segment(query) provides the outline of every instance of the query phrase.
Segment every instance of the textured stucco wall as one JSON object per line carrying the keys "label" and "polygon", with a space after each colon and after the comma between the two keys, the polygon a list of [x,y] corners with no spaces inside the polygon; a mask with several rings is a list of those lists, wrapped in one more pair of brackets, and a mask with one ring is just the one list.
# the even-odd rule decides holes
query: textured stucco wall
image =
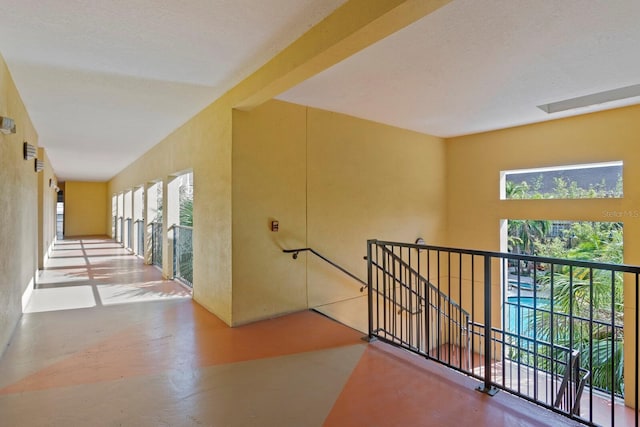
{"label": "textured stucco wall", "polygon": [[34,274],[38,266],[37,256],[38,240],[38,175],[34,170],[34,160],[23,160],[23,141],[27,141],[33,145],[38,145],[38,136],[2,57],[0,57],[0,115],[15,119],[18,133],[6,135],[0,133],[0,354],[4,351],[12,333],[22,313],[22,296],[27,288],[33,284]]}

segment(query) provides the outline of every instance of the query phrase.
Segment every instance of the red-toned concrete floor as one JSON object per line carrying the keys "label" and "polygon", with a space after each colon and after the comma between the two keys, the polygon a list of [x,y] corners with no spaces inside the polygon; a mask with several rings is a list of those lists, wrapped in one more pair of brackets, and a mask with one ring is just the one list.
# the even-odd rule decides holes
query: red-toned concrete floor
{"label": "red-toned concrete floor", "polygon": [[502,392],[493,398],[473,390],[478,382],[382,343],[363,343],[360,333],[313,312],[304,312],[232,329],[190,299],[188,291],[179,284],[161,279],[159,272],[107,240],[89,239],[59,243],[8,349],[0,360],[0,426],[469,426],[560,426],[577,424]]}

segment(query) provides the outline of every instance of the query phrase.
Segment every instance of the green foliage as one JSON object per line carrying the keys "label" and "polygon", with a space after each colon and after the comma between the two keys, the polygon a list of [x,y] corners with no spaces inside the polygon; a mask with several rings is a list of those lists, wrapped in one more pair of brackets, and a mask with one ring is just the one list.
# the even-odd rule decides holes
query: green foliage
{"label": "green foliage", "polygon": [[192,229],[184,229],[182,228],[178,230],[177,243],[176,250],[177,248],[177,269],[176,276],[185,280],[191,285],[193,282],[193,257],[192,234]]}
{"label": "green foliage", "polygon": [[[553,314],[539,310],[535,316],[530,316],[528,322],[536,322],[538,337],[557,346],[578,349],[581,353],[582,366],[589,369],[589,361],[592,357],[592,386],[602,390],[613,391],[620,396],[624,391],[623,350],[624,345],[622,333],[623,317],[623,279],[621,274],[603,270],[555,265],[552,270],[549,266],[543,271],[537,273],[536,277],[542,293],[552,298]],[[608,263],[623,263],[623,239],[621,223],[599,222],[574,222],[557,237],[551,238],[546,235],[533,237],[534,253],[541,256]],[[541,369],[553,357],[563,360],[566,356],[557,353],[558,349],[543,345],[538,349],[543,358],[539,362]],[[518,226],[510,227],[510,231],[521,231],[524,227],[520,221],[513,221]],[[588,323],[591,318],[598,322],[591,333]],[[524,353],[519,356],[529,359],[533,357],[531,353]],[[573,320],[562,314],[571,314]],[[612,322],[620,327],[611,328]],[[612,384],[612,366],[614,375]]]}
{"label": "green foliage", "polygon": [[[191,284],[193,283],[193,255],[192,230],[182,228],[178,230],[177,240],[178,262],[176,275]],[[180,187],[179,216],[180,226],[193,227],[193,194],[190,187]]]}
{"label": "green foliage", "polygon": [[536,178],[532,179],[530,183],[523,181],[519,183],[507,180],[506,184],[506,199],[574,199],[595,198],[622,197],[622,175],[619,176],[614,190],[608,190],[604,178],[601,182],[594,184],[590,184],[588,188],[580,187],[576,181],[569,181],[562,177],[554,177],[554,186],[552,190],[547,192],[542,192],[543,175],[540,175]]}
{"label": "green foliage", "polygon": [[535,254],[536,242],[540,242],[545,240],[551,228],[551,221],[539,220],[508,220],[509,250],[514,253]]}
{"label": "green foliage", "polygon": [[180,208],[179,213],[180,225],[185,226],[193,226],[193,198],[185,198],[180,201]]}
{"label": "green foliage", "polygon": [[530,188],[527,182],[523,181],[520,183],[516,183],[512,181],[506,181],[506,199],[526,199],[530,197],[526,197],[530,194]]}
{"label": "green foliage", "polygon": [[[623,313],[623,282],[621,274],[612,275],[609,271],[563,266],[548,267],[536,274],[537,284],[541,286],[541,293],[550,295],[553,314],[543,310],[522,320],[530,323],[530,331],[536,323],[537,339],[544,343],[533,344],[532,340],[520,339],[519,346],[510,348],[510,355],[524,363],[533,364],[534,354],[538,354],[535,364],[542,369],[559,373],[566,358],[567,348],[577,348],[581,353],[581,365],[588,369],[592,366],[592,386],[622,395],[624,390],[623,353],[624,344],[622,335]],[[621,223],[593,222],[574,222],[558,236],[550,236],[551,221],[509,220],[508,225],[508,251],[515,253],[533,254],[548,257],[610,263],[623,263],[623,240]],[[607,190],[605,180],[582,189],[576,182],[560,177],[555,177],[552,191],[542,192],[543,178],[542,174],[528,182],[506,182],[506,199],[572,199],[622,197],[622,175],[619,176],[614,190]],[[594,319],[600,325],[590,330],[588,326],[590,319]],[[525,275],[533,271],[525,268],[520,271]],[[534,344],[538,346],[536,352],[532,351]],[[611,327],[612,322],[621,327]],[[612,368],[614,375],[612,383]]]}

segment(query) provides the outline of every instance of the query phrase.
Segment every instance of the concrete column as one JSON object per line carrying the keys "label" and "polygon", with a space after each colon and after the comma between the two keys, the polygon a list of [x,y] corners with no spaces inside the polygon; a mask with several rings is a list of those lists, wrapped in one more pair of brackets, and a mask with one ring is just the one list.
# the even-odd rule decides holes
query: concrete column
{"label": "concrete column", "polygon": [[120,192],[117,196],[117,205],[116,236],[118,236],[117,242],[124,243],[123,237],[122,230],[122,220],[124,216],[124,194]]}
{"label": "concrete column", "polygon": [[116,222],[115,217],[117,216],[118,208],[118,198],[116,194],[112,195],[112,203],[110,219],[111,225],[111,238],[115,240],[116,236]]}
{"label": "concrete column", "polygon": [[132,244],[130,245],[131,240],[130,231],[129,226],[128,228],[129,221],[132,221],[133,215],[133,193],[131,190],[127,190],[124,194],[124,212],[123,219],[124,223],[123,244],[124,247],[132,250]]}
{"label": "concrete column", "polygon": [[[144,197],[144,187],[136,187],[133,192],[133,229],[132,229],[134,237],[133,245],[133,249],[135,253],[144,253],[144,248],[139,246],[139,238],[138,238],[140,230],[144,233],[145,226],[144,221],[144,212],[145,208]],[[144,237],[143,240],[144,243]]]}
{"label": "concrete column", "polygon": [[174,276],[173,267],[173,238],[174,234],[172,226],[179,224],[179,191],[180,179],[174,176],[170,176],[164,182],[164,187],[163,210],[165,214],[163,217],[163,222],[166,238],[162,240],[164,244],[163,253],[163,274],[166,278],[170,278]]}
{"label": "concrete column", "polygon": [[144,196],[145,216],[145,254],[144,258],[146,264],[152,264],[153,261],[152,256],[152,234],[151,223],[158,221],[161,214],[161,206],[158,202],[158,188],[162,186],[162,182],[152,182],[145,185]]}

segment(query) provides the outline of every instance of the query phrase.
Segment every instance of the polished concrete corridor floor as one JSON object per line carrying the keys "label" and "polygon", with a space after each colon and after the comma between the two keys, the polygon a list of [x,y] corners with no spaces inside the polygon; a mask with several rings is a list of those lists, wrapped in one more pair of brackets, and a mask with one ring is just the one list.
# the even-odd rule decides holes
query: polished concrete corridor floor
{"label": "polished concrete corridor floor", "polygon": [[473,390],[477,382],[433,363],[380,343],[367,344],[360,339],[362,334],[314,312],[303,312],[232,329],[191,300],[188,290],[176,283],[162,280],[159,272],[105,238],[59,241],[8,348],[0,360],[0,426],[460,426],[564,426],[577,424],[502,392],[493,398]]}

